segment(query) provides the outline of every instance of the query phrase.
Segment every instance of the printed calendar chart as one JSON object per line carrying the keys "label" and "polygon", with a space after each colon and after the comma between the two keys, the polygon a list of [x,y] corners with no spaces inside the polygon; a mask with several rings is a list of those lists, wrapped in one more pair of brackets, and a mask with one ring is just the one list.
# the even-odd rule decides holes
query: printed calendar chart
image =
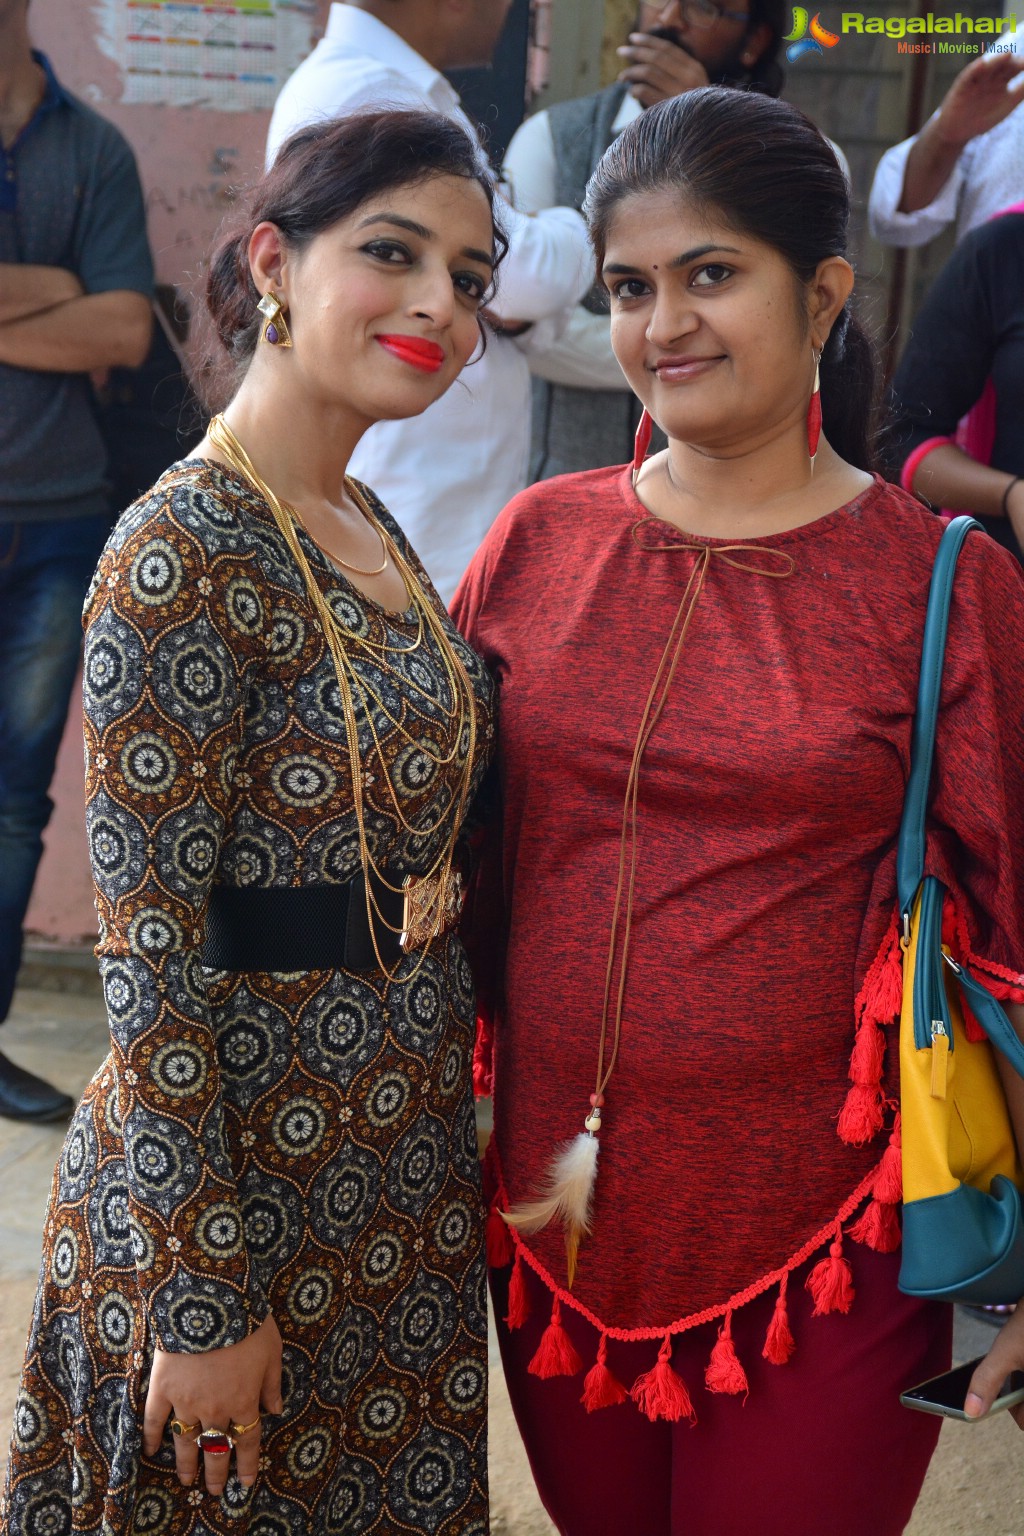
{"label": "printed calendar chart", "polygon": [[254,110],[271,108],[284,81],[311,50],[315,10],[313,0],[211,0],[203,5],[180,0],[106,0],[100,8],[104,21],[102,45],[121,69],[124,85],[123,101],[133,103],[192,105],[224,110]]}

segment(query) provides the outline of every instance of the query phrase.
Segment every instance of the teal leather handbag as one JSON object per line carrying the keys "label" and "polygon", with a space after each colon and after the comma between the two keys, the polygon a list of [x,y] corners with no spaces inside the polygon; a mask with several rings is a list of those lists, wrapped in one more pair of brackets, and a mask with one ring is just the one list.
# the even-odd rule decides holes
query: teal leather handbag
{"label": "teal leather handbag", "polygon": [[[903,1238],[899,1288],[914,1296],[980,1304],[1016,1303],[1024,1294],[1024,1177],[993,1048],[1024,1077],[1024,1046],[997,999],[941,944],[945,886],[925,872],[926,818],[951,596],[957,560],[968,533],[981,526],[971,517],[957,517],[945,529],[937,553],[929,594],[909,775],[897,850],[897,887],[903,925],[904,977],[900,1038],[900,1087],[903,1177]],[[964,1001],[988,1039],[969,1038],[964,1023]]]}

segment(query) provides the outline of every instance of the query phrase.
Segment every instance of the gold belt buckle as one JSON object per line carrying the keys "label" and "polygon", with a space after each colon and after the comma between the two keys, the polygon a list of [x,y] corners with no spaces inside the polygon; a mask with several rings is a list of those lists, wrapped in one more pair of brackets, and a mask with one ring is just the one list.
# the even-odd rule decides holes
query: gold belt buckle
{"label": "gold belt buckle", "polygon": [[465,884],[460,870],[452,870],[448,876],[407,876],[403,882],[403,923],[399,943],[404,952],[425,948],[434,937],[453,928],[459,919],[465,896]]}

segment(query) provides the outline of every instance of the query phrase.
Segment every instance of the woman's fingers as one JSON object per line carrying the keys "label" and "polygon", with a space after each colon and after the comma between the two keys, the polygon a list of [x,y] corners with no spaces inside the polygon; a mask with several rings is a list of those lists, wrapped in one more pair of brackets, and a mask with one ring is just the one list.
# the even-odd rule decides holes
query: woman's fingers
{"label": "woman's fingers", "polygon": [[143,1422],[143,1450],[145,1455],[151,1457],[155,1455],[162,1441],[167,1422],[172,1412],[172,1406],[169,1399],[161,1389],[157,1381],[151,1380],[145,1403]]}
{"label": "woman's fingers", "polygon": [[[261,1441],[261,1422],[255,1407],[243,1420],[236,1421],[232,1432],[235,1443],[236,1474],[240,1482],[247,1487],[252,1486],[258,1473]],[[250,1426],[246,1428],[240,1432],[241,1425]]]}
{"label": "woman's fingers", "polygon": [[199,1451],[195,1440],[201,1426],[196,1420],[175,1416],[171,1422],[175,1453],[176,1470],[180,1482],[185,1486],[190,1486],[195,1482],[198,1471],[199,1459]]}
{"label": "woman's fingers", "polygon": [[[971,1379],[965,1401],[965,1410],[969,1417],[980,1417],[989,1410],[1003,1383],[1011,1371],[1024,1368],[1024,1305],[1019,1307],[1000,1329],[989,1352],[976,1369]],[[1020,1411],[1014,1411],[1014,1417],[1022,1428]]]}
{"label": "woman's fingers", "polygon": [[282,1350],[279,1338],[276,1349],[271,1352],[260,1389],[260,1402],[263,1409],[267,1412],[274,1414],[282,1414],[284,1406],[281,1387],[282,1383]]}
{"label": "woman's fingers", "polygon": [[231,1460],[230,1431],[227,1426],[228,1421],[224,1418],[216,1424],[203,1425],[203,1438],[199,1443],[203,1456],[204,1483],[208,1494],[218,1496],[222,1494],[227,1483]]}

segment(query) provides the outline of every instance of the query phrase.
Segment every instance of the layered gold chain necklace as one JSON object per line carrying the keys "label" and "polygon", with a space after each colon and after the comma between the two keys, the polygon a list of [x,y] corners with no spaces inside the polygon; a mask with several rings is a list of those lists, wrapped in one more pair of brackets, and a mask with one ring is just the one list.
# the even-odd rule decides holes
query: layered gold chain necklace
{"label": "layered gold chain necklace", "polygon": [[[394,933],[402,931],[387,921],[373,892],[371,874],[384,890],[402,894],[405,885],[393,883],[374,859],[366,835],[363,796],[365,777],[359,751],[359,712],[368,728],[385,787],[400,826],[412,836],[426,837],[436,830],[436,804],[428,807],[422,825],[411,823],[401,805],[388,767],[376,720],[381,717],[439,771],[451,767],[464,753],[450,835],[427,871],[415,876],[417,927],[424,939],[416,970],[422,965],[430,939],[440,932],[451,893],[455,842],[468,802],[476,753],[477,719],[473,688],[465,668],[412,567],[352,484],[346,481],[347,490],[381,540],[384,559],[377,571],[358,574],[380,574],[390,558],[402,577],[408,599],[417,619],[416,635],[408,645],[390,644],[384,631],[376,642],[345,627],[317,582],[301,544],[298,530],[308,533],[295,509],[283,502],[259,474],[241,443],[221,415],[211,419],[207,435],[229,464],[265,500],[301,575],[334,663],[344,719],[369,926],[379,967],[390,981],[398,975],[383,961],[377,938],[377,923]],[[422,734],[414,736],[354,664],[359,652],[383,673],[398,676],[387,655],[409,655],[423,649],[428,632],[440,657],[448,686],[449,704],[403,671],[401,682],[439,711],[450,733],[451,745],[447,753],[433,750]],[[321,550],[329,564],[335,558]]]}

